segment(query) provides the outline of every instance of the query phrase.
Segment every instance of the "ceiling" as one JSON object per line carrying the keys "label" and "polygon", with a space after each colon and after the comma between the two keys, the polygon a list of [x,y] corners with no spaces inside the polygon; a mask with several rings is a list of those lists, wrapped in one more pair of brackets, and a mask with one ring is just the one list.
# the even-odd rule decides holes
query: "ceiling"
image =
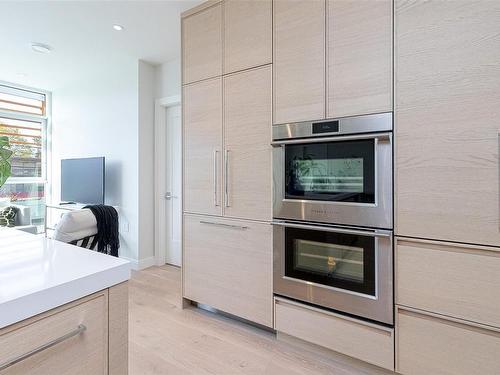
{"label": "ceiling", "polygon": [[[48,90],[53,90],[66,85],[77,79],[112,69],[120,64],[128,64],[141,59],[156,65],[180,57],[180,13],[200,3],[194,0],[166,0],[159,1],[0,1],[0,80],[7,81]],[[50,54],[44,54],[33,52],[30,45],[34,42],[46,44],[53,48]],[[116,31],[112,28],[115,23],[124,26],[124,31]]]}

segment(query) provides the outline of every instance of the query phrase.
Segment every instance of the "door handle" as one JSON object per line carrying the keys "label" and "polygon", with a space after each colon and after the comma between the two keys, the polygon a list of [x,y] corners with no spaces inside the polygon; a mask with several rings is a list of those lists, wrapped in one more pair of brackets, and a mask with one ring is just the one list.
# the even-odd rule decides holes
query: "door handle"
{"label": "door handle", "polygon": [[15,364],[20,362],[36,354],[46,350],[75,336],[79,335],[86,331],[86,326],[80,323],[77,328],[70,332],[60,337],[55,339],[32,350],[0,364],[0,371],[12,366]]}
{"label": "door handle", "polygon": [[224,170],[225,176],[224,195],[224,201],[225,207],[230,207],[229,202],[229,191],[228,187],[229,179],[229,165],[228,167],[229,161],[229,150],[226,149],[225,152],[225,172]]}
{"label": "door handle", "polygon": [[214,205],[219,207],[218,196],[218,150],[214,150],[213,157],[213,181],[214,201]]}
{"label": "door handle", "polygon": [[221,223],[217,222],[213,222],[202,220],[200,220],[199,223],[202,224],[217,226],[228,228],[243,230],[249,229],[248,228],[247,226],[243,226],[230,224]]}
{"label": "door handle", "polygon": [[356,235],[374,237],[383,237],[392,238],[392,232],[388,230],[361,230],[346,228],[337,227],[321,226],[312,225],[279,221],[276,220],[271,223],[273,225],[292,228],[311,230],[318,231],[349,234]]}
{"label": "door handle", "polygon": [[166,200],[170,200],[174,198],[176,198],[178,197],[171,194],[173,193],[169,192],[166,192],[168,193],[165,193],[164,197]]}

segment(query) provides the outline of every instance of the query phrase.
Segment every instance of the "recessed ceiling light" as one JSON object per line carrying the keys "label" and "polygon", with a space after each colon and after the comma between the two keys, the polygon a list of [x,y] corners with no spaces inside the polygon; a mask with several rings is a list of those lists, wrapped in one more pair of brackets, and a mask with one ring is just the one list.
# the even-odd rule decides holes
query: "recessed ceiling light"
{"label": "recessed ceiling light", "polygon": [[114,26],[113,24],[113,29],[117,31],[121,31],[125,28],[123,26],[116,24]]}
{"label": "recessed ceiling light", "polygon": [[51,52],[51,47],[47,45],[39,43],[32,43],[32,45],[31,46],[33,51],[46,54]]}

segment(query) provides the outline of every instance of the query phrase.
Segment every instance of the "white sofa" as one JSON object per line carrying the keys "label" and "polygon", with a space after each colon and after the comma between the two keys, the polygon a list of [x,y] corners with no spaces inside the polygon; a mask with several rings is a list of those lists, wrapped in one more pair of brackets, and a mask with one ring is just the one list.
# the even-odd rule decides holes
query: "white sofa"
{"label": "white sofa", "polygon": [[2,200],[0,202],[0,209],[6,207],[10,206],[15,207],[18,209],[14,224],[16,229],[35,234],[37,233],[37,227],[31,223],[31,207],[17,204],[13,202]]}

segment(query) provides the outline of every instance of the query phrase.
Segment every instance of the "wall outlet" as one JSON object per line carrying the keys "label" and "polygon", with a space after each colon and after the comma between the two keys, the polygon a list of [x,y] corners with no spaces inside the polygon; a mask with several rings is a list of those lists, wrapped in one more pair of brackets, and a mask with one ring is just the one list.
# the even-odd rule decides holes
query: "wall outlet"
{"label": "wall outlet", "polygon": [[122,233],[128,233],[129,231],[129,225],[128,221],[123,221],[125,220],[121,221],[119,226],[121,234]]}

